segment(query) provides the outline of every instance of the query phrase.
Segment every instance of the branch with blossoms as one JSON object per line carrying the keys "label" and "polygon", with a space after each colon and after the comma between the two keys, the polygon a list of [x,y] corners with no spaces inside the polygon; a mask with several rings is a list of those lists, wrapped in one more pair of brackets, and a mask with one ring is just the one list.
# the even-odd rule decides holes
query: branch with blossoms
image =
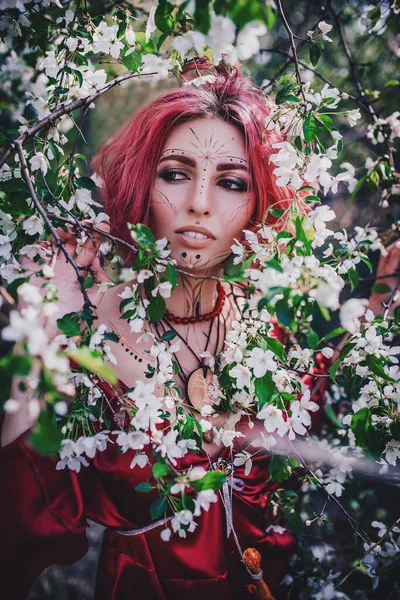
{"label": "branch with blossoms", "polygon": [[[277,536],[283,529],[282,513],[295,531],[293,502],[288,503],[283,486],[296,473],[307,489],[321,487],[324,499],[323,515],[335,503],[364,540],[367,572],[376,585],[378,574],[396,565],[398,543],[393,526],[383,552],[370,545],[370,536],[338,499],[353,490],[357,460],[376,460],[383,482],[400,461],[398,347],[393,341],[400,329],[392,315],[399,289],[398,267],[378,277],[374,289],[386,303],[383,316],[372,312],[364,299],[343,300],[347,289],[357,293],[364,266],[372,273],[371,251],[385,256],[400,237],[394,210],[385,231],[372,227],[373,219],[351,232],[328,229],[336,216],[329,203],[336,194],[357,196],[366,189],[379,199],[379,209],[391,209],[400,188],[395,149],[400,133],[399,113],[380,108],[364,81],[345,34],[352,21],[376,31],[391,25],[400,7],[346,8],[346,19],[337,4],[321,12],[311,6],[308,21],[294,26],[289,3],[215,3],[204,8],[155,2],[148,14],[136,4],[112,6],[107,14],[94,14],[90,0],[61,6],[58,2],[35,4],[22,0],[14,8],[0,9],[0,23],[5,61],[0,77],[13,110],[3,120],[11,125],[2,132],[0,270],[6,288],[1,295],[13,304],[1,337],[16,346],[0,363],[6,380],[39,372],[30,390],[30,411],[40,419],[31,440],[43,452],[60,452],[59,468],[81,469],[111,441],[132,455],[131,467],[150,474],[137,490],[142,493],[157,491],[158,497],[151,507],[152,519],[164,522],[161,536],[166,541],[173,533],[185,537],[196,527],[195,519],[217,499],[217,491],[231,479],[221,473],[194,469],[178,474],[175,461],[201,449],[203,433],[213,434],[217,444],[232,448],[234,465],[249,474],[255,454],[266,451],[271,457],[266,478],[280,485],[272,527]],[[295,198],[288,208],[273,204],[256,231],[244,231],[244,243],[236,240],[224,277],[233,284],[246,281],[249,294],[242,302],[242,320],[233,323],[220,356],[203,356],[213,375],[208,391],[212,404],[196,412],[186,402],[174,380],[179,367],[179,338],[163,320],[166,301],[178,282],[179,269],[170,256],[167,240],[155,240],[150,230],[139,223],[131,227],[132,244],[101,229],[106,218],[96,197],[102,182],[88,171],[86,156],[78,151],[85,142],[84,120],[100,97],[118,85],[131,85],[145,77],[154,82],[177,75],[186,61],[199,55],[231,66],[239,60],[275,83],[264,82],[263,88],[274,90],[264,136],[277,138],[268,156],[278,187],[291,186]],[[119,333],[103,323],[94,329],[96,291],[118,282],[125,282],[120,305],[121,320],[151,344],[145,378],[124,393],[111,366],[117,364],[112,345],[122,342]],[[320,410],[314,395],[323,391],[329,378],[331,382],[326,398],[323,447],[330,459],[301,476],[301,457],[279,449],[283,439],[293,443],[307,438],[311,423]],[[116,272],[115,281],[96,282],[95,274],[79,263],[79,250],[86,241],[79,239],[75,257],[54,224],[94,237],[103,235],[101,254]],[[55,251],[62,253],[80,285],[84,306],[74,303],[57,321],[57,331],[49,335],[46,326],[56,312],[63,290],[57,290]],[[378,152],[357,170],[349,159],[337,165],[349,129],[358,126],[363,108],[370,120],[366,135]],[[305,573],[301,598],[334,597],[334,579],[319,577],[313,567]],[[329,64],[333,54],[329,47],[336,34],[351,72],[358,95],[348,93],[349,80],[334,86],[340,71]],[[235,425],[243,418],[254,424],[254,439],[243,440]],[[133,268],[122,266],[115,249],[123,247],[135,257]],[[19,408],[5,388],[1,401],[7,413]],[[230,415],[224,426],[214,427],[208,417],[226,412]],[[265,60],[283,54],[289,60],[275,69]],[[116,402],[110,405],[104,391],[106,384],[115,391]],[[188,84],[197,86],[212,80],[212,76],[200,76]],[[29,58],[20,52],[23,38],[34,54]],[[43,278],[40,289],[28,280],[39,272]],[[338,108],[348,100],[358,103],[356,109]],[[384,89],[396,91],[399,82],[393,78]],[[323,81],[323,88],[310,80],[314,75]],[[290,39],[280,39],[281,24]],[[330,13],[336,27],[325,21]],[[18,309],[17,299],[27,305]],[[332,325],[336,314],[340,326]],[[332,500],[326,508],[325,494]]]}

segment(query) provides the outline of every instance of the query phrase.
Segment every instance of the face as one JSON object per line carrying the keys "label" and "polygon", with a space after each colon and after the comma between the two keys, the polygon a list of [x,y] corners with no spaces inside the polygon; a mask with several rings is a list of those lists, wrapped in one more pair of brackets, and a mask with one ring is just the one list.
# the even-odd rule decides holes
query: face
{"label": "face", "polygon": [[225,258],[230,255],[234,238],[241,238],[243,229],[247,228],[255,206],[255,195],[250,189],[251,179],[244,140],[239,130],[230,124],[218,119],[197,119],[178,126],[167,140],[158,164],[155,182],[151,194],[151,226],[156,238],[166,237],[171,243],[171,253],[181,267],[196,271],[208,271],[220,265]]}

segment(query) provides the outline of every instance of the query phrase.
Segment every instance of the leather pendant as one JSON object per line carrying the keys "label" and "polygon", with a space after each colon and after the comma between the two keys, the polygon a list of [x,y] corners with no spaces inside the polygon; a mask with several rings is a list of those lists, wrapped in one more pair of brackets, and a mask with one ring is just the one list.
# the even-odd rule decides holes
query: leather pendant
{"label": "leather pendant", "polygon": [[190,402],[193,407],[200,411],[206,405],[212,405],[213,401],[208,394],[208,387],[212,384],[213,374],[209,368],[198,368],[190,374],[187,384],[187,395]]}

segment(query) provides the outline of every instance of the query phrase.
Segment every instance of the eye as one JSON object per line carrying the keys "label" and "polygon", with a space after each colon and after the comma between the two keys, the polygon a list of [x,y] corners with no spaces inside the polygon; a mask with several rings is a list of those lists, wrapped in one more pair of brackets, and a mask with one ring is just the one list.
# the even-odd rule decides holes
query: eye
{"label": "eye", "polygon": [[242,192],[248,191],[248,186],[246,182],[241,179],[231,178],[228,177],[221,179],[218,181],[218,185],[223,188],[228,190]]}
{"label": "eye", "polygon": [[182,181],[188,179],[188,177],[186,173],[177,169],[175,169],[169,168],[162,171],[158,174],[159,177],[165,181],[170,182]]}

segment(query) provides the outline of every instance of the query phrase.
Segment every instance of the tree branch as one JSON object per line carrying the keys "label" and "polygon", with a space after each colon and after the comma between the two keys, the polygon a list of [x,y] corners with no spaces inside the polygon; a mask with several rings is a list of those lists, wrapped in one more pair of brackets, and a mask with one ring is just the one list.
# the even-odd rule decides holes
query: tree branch
{"label": "tree branch", "polygon": [[82,267],[78,266],[74,260],[70,255],[64,246],[57,232],[53,226],[49,218],[47,213],[41,205],[31,180],[23,149],[21,142],[16,140],[14,143],[18,154],[21,167],[21,171],[29,191],[31,198],[36,209],[43,219],[54,238],[56,246],[64,255],[66,259],[72,266],[76,274],[84,299],[84,308],[92,308],[94,306],[90,300],[85,285],[85,278],[82,276],[81,271]]}
{"label": "tree branch", "polygon": [[352,574],[364,561],[367,556],[378,546],[383,542],[390,533],[396,526],[400,525],[400,518],[394,522],[391,526],[379,540],[369,548],[353,567],[346,575],[335,587],[335,589],[338,589]]}

